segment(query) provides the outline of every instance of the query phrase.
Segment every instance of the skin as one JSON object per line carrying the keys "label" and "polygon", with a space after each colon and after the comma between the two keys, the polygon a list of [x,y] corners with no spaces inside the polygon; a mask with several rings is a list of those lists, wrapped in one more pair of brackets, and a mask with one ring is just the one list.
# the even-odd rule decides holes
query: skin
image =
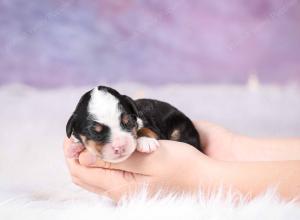
{"label": "skin", "polygon": [[160,146],[155,152],[148,154],[136,152],[124,162],[113,164],[101,161],[85,150],[80,152],[81,146],[66,138],[64,142],[64,150],[67,163],[73,182],[89,191],[108,196],[117,202],[124,196],[133,194],[147,183],[149,190],[149,196],[159,191],[164,193],[171,192],[188,193],[195,194],[200,188],[208,195],[221,186],[225,189],[235,190],[250,199],[266,190],[270,186],[276,187],[279,194],[283,199],[297,199],[300,195],[300,139],[255,139],[232,133],[222,127],[206,122],[196,121],[195,125],[201,135],[206,155],[187,144],[173,141],[159,141]]}
{"label": "skin", "polygon": [[198,121],[193,123],[196,128],[201,135],[203,143],[205,147],[205,154],[214,159],[226,161],[275,161],[296,160],[300,160],[300,138],[283,138],[279,139],[273,138],[253,138],[238,134],[235,134],[226,129],[215,124],[203,121]]}

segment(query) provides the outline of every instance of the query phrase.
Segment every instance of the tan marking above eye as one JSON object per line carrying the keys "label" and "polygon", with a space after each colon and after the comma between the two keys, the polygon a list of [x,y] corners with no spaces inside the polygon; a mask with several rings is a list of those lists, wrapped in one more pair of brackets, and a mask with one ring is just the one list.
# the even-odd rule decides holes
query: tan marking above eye
{"label": "tan marking above eye", "polygon": [[181,137],[180,130],[176,129],[174,129],[171,134],[170,137],[170,139],[176,141],[180,140],[180,135]]}
{"label": "tan marking above eye", "polygon": [[125,114],[123,115],[121,121],[122,119],[122,123],[127,124],[129,121],[129,115]]}
{"label": "tan marking above eye", "polygon": [[101,132],[103,128],[101,125],[98,124],[94,126],[95,131],[97,132]]}

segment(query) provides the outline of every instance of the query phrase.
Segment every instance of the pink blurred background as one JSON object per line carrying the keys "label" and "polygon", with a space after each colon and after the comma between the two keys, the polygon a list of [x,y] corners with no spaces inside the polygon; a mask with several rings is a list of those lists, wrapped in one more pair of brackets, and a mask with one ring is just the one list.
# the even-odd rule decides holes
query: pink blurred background
{"label": "pink blurred background", "polygon": [[133,81],[149,84],[190,83],[246,83],[250,75],[256,75],[261,82],[281,84],[300,83],[300,0],[279,0],[229,1],[189,0],[165,1],[153,0],[99,1],[85,0],[33,0],[29,1],[17,0],[5,0],[0,2],[0,41],[2,46],[0,53],[0,84],[23,83],[39,87],[55,87],[69,85],[84,85]]}

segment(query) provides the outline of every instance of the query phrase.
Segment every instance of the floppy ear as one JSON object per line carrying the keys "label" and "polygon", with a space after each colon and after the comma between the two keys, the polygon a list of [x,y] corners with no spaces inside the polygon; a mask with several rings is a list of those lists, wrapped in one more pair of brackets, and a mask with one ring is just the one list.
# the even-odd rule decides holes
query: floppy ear
{"label": "floppy ear", "polygon": [[66,126],[66,133],[68,138],[70,138],[72,134],[73,130],[74,122],[75,122],[75,118],[74,113],[69,119]]}
{"label": "floppy ear", "polygon": [[124,100],[127,102],[134,113],[135,114],[136,114],[138,118],[139,116],[139,112],[135,103],[134,100],[129,97],[125,95],[123,95]]}

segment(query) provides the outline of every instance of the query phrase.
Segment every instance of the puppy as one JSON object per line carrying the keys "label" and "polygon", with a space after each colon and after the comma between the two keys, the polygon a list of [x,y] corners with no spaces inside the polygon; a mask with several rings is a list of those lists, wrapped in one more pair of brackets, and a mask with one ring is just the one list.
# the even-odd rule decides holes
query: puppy
{"label": "puppy", "polygon": [[115,90],[111,88],[103,86],[99,86],[84,94],[81,98],[74,112],[67,123],[66,130],[67,136],[84,145],[88,150],[107,162],[116,163],[126,160],[136,149],[141,152],[149,153],[155,151],[159,145],[158,139],[165,139],[184,142],[193,146],[201,151],[200,138],[190,119],[174,107],[167,103],[156,100],[148,99],[143,99],[133,100],[129,97],[121,94]]}

